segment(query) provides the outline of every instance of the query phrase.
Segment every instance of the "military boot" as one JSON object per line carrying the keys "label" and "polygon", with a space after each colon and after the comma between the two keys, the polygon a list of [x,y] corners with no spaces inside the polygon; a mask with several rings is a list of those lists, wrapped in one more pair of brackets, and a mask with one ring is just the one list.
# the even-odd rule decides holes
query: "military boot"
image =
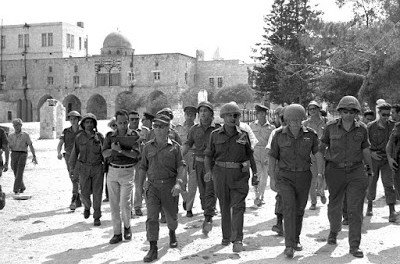
{"label": "military boot", "polygon": [[156,259],[158,258],[158,252],[157,241],[150,241],[150,249],[146,256],[144,257],[143,261],[146,262],[151,262]]}
{"label": "military boot", "polygon": [[71,203],[69,207],[71,211],[75,211],[75,210],[77,207],[76,202],[77,196],[78,195],[74,194],[71,199]]}

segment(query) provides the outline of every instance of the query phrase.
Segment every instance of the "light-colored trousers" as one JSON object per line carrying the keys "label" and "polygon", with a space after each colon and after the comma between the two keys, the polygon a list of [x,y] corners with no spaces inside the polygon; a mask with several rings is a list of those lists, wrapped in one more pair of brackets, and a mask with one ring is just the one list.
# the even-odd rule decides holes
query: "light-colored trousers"
{"label": "light-colored trousers", "polygon": [[114,168],[110,166],[107,178],[107,185],[109,194],[109,198],[113,227],[114,235],[122,234],[121,223],[122,221],[125,228],[130,227],[131,211],[132,210],[131,199],[132,190],[134,185],[134,167],[128,168]]}
{"label": "light-colored trousers", "polygon": [[[256,188],[255,194],[256,198],[261,199],[261,201],[264,197],[264,193],[266,189],[268,176],[268,160],[263,162],[261,161],[257,161],[256,159],[256,164],[257,168],[258,176],[259,183]],[[273,181],[272,179],[271,177],[271,181]]]}

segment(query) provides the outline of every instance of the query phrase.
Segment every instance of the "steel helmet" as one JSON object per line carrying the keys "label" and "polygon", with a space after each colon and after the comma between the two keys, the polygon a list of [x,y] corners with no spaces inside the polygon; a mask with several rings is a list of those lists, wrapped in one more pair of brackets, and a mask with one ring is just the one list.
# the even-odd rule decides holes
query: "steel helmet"
{"label": "steel helmet", "polygon": [[241,111],[239,107],[236,102],[231,102],[224,104],[221,108],[220,112],[220,116],[222,119],[224,115],[227,114],[232,114],[236,113],[240,115],[241,113]]}
{"label": "steel helmet", "polygon": [[346,108],[350,109],[354,109],[358,111],[359,112],[361,112],[361,107],[359,101],[353,96],[348,96],[350,95],[342,97],[337,106],[337,111],[339,111],[342,109]]}
{"label": "steel helmet", "polygon": [[77,117],[79,118],[77,119],[81,119],[82,118],[81,114],[77,111],[73,111],[75,110],[71,111],[70,111],[67,116],[68,118],[72,116]]}
{"label": "steel helmet", "polygon": [[94,121],[94,126],[96,129],[97,125],[97,119],[95,115],[91,113],[89,113],[85,114],[82,118],[82,119],[80,123],[81,128],[84,129],[85,129],[84,127],[84,123],[86,119],[93,119]]}
{"label": "steel helmet", "polygon": [[210,102],[207,101],[203,101],[199,103],[197,107],[197,111],[199,111],[200,107],[204,106],[205,107],[209,108],[212,112],[214,111],[213,106]]}
{"label": "steel helmet", "polygon": [[291,104],[287,106],[286,106],[283,114],[284,116],[284,120],[305,120],[306,118],[306,112],[303,106],[299,104]]}

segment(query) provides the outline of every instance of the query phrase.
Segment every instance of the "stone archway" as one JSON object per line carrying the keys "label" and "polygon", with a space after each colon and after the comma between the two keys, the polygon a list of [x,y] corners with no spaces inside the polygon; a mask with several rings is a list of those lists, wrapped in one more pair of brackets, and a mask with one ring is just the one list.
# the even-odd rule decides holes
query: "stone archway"
{"label": "stone archway", "polygon": [[87,103],[86,112],[94,114],[97,118],[98,120],[102,120],[107,119],[107,105],[106,101],[103,96],[99,95],[100,94],[96,94],[92,96],[91,96],[88,101]]}
{"label": "stone archway", "polygon": [[81,110],[81,102],[77,96],[71,94],[64,98],[63,103],[62,103],[66,110],[66,112],[67,116],[69,112],[74,110],[75,111],[79,111],[77,112],[82,113]]}
{"label": "stone archway", "polygon": [[37,121],[40,122],[40,109],[43,105],[48,99],[53,99],[53,97],[47,94],[43,96],[42,96],[39,101],[38,103],[37,110]]}

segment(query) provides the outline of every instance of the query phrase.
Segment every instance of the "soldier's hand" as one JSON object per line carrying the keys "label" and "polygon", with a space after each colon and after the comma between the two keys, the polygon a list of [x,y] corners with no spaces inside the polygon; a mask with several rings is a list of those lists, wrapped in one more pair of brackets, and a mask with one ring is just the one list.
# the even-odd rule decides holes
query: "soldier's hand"
{"label": "soldier's hand", "polygon": [[32,161],[36,166],[38,164],[36,156],[33,156]]}
{"label": "soldier's hand", "polygon": [[172,189],[171,191],[172,195],[172,196],[176,197],[174,196],[178,196],[181,191],[181,187],[179,183],[176,183]]}
{"label": "soldier's hand", "polygon": [[252,186],[256,186],[260,183],[259,182],[257,174],[254,174],[251,179],[251,182]]}
{"label": "soldier's hand", "polygon": [[57,157],[60,161],[61,160],[63,156],[62,155],[61,153],[58,153]]}
{"label": "soldier's hand", "polygon": [[204,180],[205,182],[209,182],[210,181],[212,177],[212,173],[211,172],[207,172],[204,176]]}
{"label": "soldier's hand", "polygon": [[397,171],[398,169],[398,163],[392,158],[388,158],[389,165],[390,167],[393,171]]}
{"label": "soldier's hand", "polygon": [[371,158],[372,158],[376,160],[380,160],[383,158],[375,151],[371,151]]}

